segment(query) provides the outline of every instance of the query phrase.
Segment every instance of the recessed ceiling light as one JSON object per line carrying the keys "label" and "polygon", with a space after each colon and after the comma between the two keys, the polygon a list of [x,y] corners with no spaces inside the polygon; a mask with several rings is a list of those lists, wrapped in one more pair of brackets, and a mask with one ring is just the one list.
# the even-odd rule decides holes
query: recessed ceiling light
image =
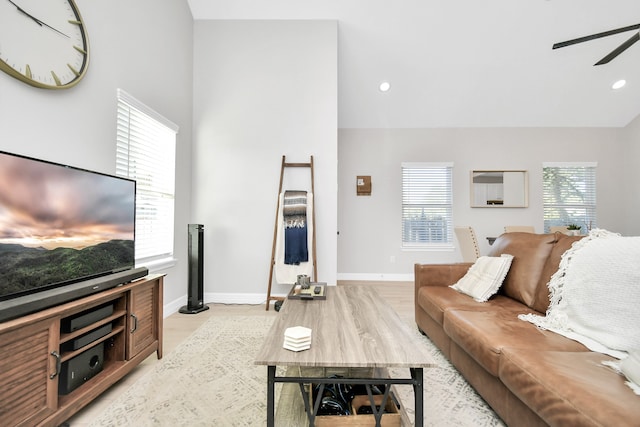
{"label": "recessed ceiling light", "polygon": [[612,85],[612,89],[616,90],[621,88],[625,86],[626,84],[626,80],[622,79],[617,81]]}
{"label": "recessed ceiling light", "polygon": [[390,88],[390,83],[385,81],[379,84],[379,90],[383,92],[387,92]]}

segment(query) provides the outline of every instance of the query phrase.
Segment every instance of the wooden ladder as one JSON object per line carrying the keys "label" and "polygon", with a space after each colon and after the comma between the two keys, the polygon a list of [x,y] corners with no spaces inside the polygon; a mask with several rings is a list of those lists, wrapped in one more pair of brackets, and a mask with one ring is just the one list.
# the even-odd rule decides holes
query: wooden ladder
{"label": "wooden ladder", "polygon": [[313,273],[313,282],[317,281],[316,234],[315,209],[314,169],[313,156],[310,156],[310,161],[307,163],[292,163],[286,162],[286,156],[283,154],[282,159],[276,209],[275,218],[270,269],[268,283],[266,303],[266,309],[268,312],[271,301],[283,301],[285,297],[271,295],[273,276],[275,261],[276,241],[278,234],[278,216],[280,209],[280,195],[282,192],[284,173],[286,168],[309,168],[311,176],[311,192],[313,195],[312,216],[311,220],[313,225],[312,236],[312,251]]}

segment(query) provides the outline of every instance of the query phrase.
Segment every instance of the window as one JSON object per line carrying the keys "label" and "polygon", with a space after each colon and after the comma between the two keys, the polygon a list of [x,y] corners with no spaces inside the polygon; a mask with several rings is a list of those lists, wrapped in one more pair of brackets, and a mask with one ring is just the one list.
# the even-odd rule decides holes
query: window
{"label": "window", "polygon": [[453,241],[452,234],[452,163],[402,163],[402,242],[404,248],[421,248],[450,247]]}
{"label": "window", "polygon": [[173,257],[175,171],[175,151],[178,126],[169,121],[122,90],[118,90],[116,174],[136,180],[136,264],[147,266]]}
{"label": "window", "polygon": [[571,224],[581,225],[583,234],[596,226],[596,163],[544,163],[543,168],[543,189],[544,223],[545,231],[549,232],[549,226],[565,226]]}

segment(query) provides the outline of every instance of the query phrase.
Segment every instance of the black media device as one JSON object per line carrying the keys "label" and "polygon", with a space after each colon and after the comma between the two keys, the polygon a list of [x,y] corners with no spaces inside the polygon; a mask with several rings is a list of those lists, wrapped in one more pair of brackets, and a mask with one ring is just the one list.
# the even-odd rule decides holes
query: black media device
{"label": "black media device", "polygon": [[186,314],[195,314],[209,309],[209,306],[205,305],[203,301],[204,297],[203,281],[204,245],[204,225],[200,224],[188,224],[188,301],[187,305],[180,308],[179,312]]}
{"label": "black media device", "polygon": [[63,351],[74,351],[79,349],[91,343],[108,334],[112,331],[112,323],[108,323],[76,338],[62,344],[61,349]]}
{"label": "black media device", "polygon": [[113,314],[114,310],[113,302],[104,305],[92,308],[79,313],[73,316],[63,319],[61,323],[61,331],[65,333],[73,332],[98,321],[104,319]]}
{"label": "black media device", "polygon": [[62,363],[59,379],[59,393],[63,395],[67,395],[93,377],[97,374],[102,371],[104,360],[104,342],[99,344]]}
{"label": "black media device", "polygon": [[148,270],[143,267],[135,268],[135,242],[136,182],[130,179],[0,151],[0,322],[21,316],[126,283],[148,274]]}

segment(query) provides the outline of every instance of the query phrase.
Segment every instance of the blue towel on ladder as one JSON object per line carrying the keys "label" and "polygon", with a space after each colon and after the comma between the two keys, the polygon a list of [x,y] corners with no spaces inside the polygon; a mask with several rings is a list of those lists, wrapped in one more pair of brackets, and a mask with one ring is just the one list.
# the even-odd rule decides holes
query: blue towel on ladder
{"label": "blue towel on ladder", "polygon": [[284,264],[298,265],[302,262],[308,262],[307,226],[306,225],[302,227],[293,227],[285,229],[285,245]]}
{"label": "blue towel on ladder", "polygon": [[285,230],[285,239],[284,264],[297,265],[303,262],[308,262],[308,247],[306,215],[307,204],[306,199],[307,195],[306,191],[285,191],[283,202],[283,219]]}

